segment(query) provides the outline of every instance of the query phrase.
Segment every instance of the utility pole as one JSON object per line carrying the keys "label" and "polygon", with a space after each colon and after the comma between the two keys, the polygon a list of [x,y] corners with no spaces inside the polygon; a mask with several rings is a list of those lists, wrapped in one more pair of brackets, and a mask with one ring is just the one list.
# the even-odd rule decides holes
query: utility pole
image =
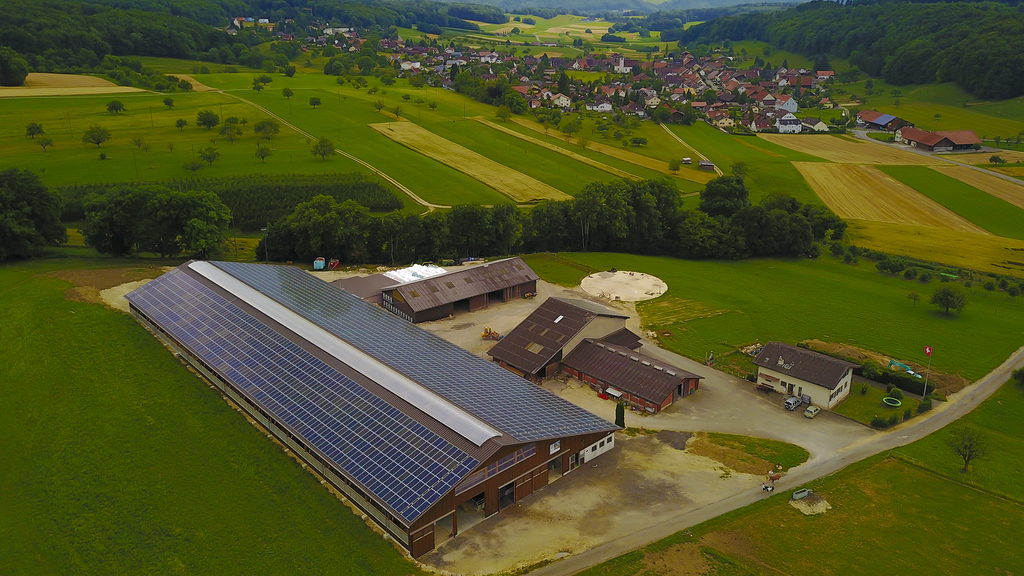
{"label": "utility pole", "polygon": [[138,169],[136,156],[134,151],[132,151],[133,159],[133,161],[135,169],[137,181],[141,181],[140,176],[139,178],[139,173]]}
{"label": "utility pole", "polygon": [[151,129],[155,129],[155,126],[153,118],[152,107],[149,107],[149,111],[151,120]]}

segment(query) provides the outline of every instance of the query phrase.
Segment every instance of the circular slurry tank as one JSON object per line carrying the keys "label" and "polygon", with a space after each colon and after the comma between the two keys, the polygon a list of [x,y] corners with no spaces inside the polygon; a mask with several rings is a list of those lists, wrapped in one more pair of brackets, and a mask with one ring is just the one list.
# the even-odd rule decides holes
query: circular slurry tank
{"label": "circular slurry tank", "polygon": [[652,299],[664,294],[667,290],[667,284],[659,278],[645,273],[626,271],[607,271],[592,274],[583,279],[580,287],[589,294],[615,301],[635,302]]}

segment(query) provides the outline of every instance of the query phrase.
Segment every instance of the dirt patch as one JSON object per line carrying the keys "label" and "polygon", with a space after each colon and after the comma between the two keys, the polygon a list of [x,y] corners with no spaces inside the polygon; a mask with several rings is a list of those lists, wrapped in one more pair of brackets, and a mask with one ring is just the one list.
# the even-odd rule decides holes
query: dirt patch
{"label": "dirt patch", "polygon": [[[70,282],[75,285],[64,293],[67,300],[101,304],[105,303],[102,292],[130,283],[137,283],[142,280],[149,280],[160,276],[170,268],[160,266],[134,268],[69,270],[47,273],[42,276],[56,278]],[[110,295],[112,300],[117,297],[112,291]],[[121,296],[135,288],[131,288],[124,291]]]}
{"label": "dirt patch", "polygon": [[127,294],[144,285],[151,281],[151,279],[144,279],[119,285],[99,292],[99,296],[104,304],[112,308],[125,312],[129,312],[129,302],[124,298]]}
{"label": "dirt patch", "polygon": [[694,435],[689,432],[680,432],[664,430],[656,433],[655,436],[660,442],[678,450],[686,450],[688,440]]}
{"label": "dirt patch", "polygon": [[1024,208],[1024,182],[1018,183],[1008,181],[977,170],[961,166],[934,166],[934,170],[958,180],[1018,207]]}
{"label": "dirt patch", "polygon": [[797,135],[775,134],[759,134],[758,137],[779,145],[837,163],[852,164],[896,165],[930,165],[945,164],[941,160],[880,144],[872,144],[868,142],[856,142],[829,135]]}
{"label": "dirt patch", "polygon": [[790,500],[789,504],[798,510],[803,514],[809,516],[823,514],[828,510],[832,510],[832,506],[823,497],[816,493],[814,493],[800,500]]}
{"label": "dirt patch", "polygon": [[709,573],[711,566],[697,543],[688,542],[674,545],[667,549],[653,554],[647,554],[644,559],[644,565],[638,574],[670,574],[680,576],[702,576]]}
{"label": "dirt patch", "polygon": [[738,472],[758,476],[764,476],[767,472],[775,467],[768,461],[746,453],[738,449],[719,445],[714,443],[704,434],[697,434],[687,445],[689,452],[720,462],[730,469]]}
{"label": "dirt patch", "polygon": [[207,86],[203,84],[190,75],[182,74],[171,74],[180,80],[186,80],[192,84],[192,91],[197,92],[206,92],[217,91],[217,89]]}
{"label": "dirt patch", "polygon": [[793,164],[804,177],[818,196],[835,212],[843,218],[866,220],[966,231],[978,234],[991,235],[990,233],[872,166],[862,166],[847,164],[794,162]]}
{"label": "dirt patch", "polygon": [[24,82],[24,87],[29,88],[66,88],[89,87],[116,87],[117,85],[107,80],[93,76],[69,74],[47,73],[29,73]]}
{"label": "dirt patch", "polygon": [[493,188],[516,202],[526,202],[544,200],[565,200],[571,198],[566,194],[551,186],[487,158],[471,150],[439,136],[411,122],[389,122],[369,125],[372,129],[392,140],[428,157],[447,165]]}
{"label": "dirt patch", "polygon": [[[853,359],[858,362],[872,361],[883,367],[887,367],[891,357],[872,351],[859,348],[848,344],[825,342],[814,339],[803,341],[812,349]],[[937,390],[947,395],[957,392],[970,384],[968,380],[959,375],[953,374],[948,374],[937,372],[933,368],[929,377],[929,382],[935,386]],[[910,366],[917,372],[923,373],[928,367],[900,358],[899,361]]]}

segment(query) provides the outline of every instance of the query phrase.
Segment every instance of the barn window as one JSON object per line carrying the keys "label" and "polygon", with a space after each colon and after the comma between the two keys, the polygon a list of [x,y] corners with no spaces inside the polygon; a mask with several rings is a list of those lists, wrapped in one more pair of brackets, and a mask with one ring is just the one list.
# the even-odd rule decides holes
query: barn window
{"label": "barn window", "polygon": [[473,279],[469,277],[468,277],[464,279],[464,280],[466,284],[470,284],[473,283]]}
{"label": "barn window", "polygon": [[418,291],[414,290],[411,290],[410,292],[410,296],[414,298],[418,298],[419,296],[419,295]]}
{"label": "barn window", "polygon": [[432,293],[438,293],[439,291],[439,289],[434,285],[430,285],[430,289]]}
{"label": "barn window", "polygon": [[448,288],[453,288],[455,287],[453,283],[449,281],[445,283]]}
{"label": "barn window", "polygon": [[525,349],[531,353],[538,354],[543,351],[544,347],[542,345],[532,342]]}

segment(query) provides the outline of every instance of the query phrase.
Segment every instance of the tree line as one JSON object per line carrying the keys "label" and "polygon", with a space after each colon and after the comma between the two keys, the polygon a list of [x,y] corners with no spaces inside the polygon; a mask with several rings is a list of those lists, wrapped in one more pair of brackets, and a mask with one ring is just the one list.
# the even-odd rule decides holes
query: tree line
{"label": "tree line", "polygon": [[[215,194],[231,211],[235,226],[246,231],[257,230],[290,214],[298,204],[321,195],[329,196],[337,202],[352,201],[371,211],[389,211],[402,209],[402,201],[390,188],[359,173],[329,173],[325,174],[299,174],[273,175],[259,174],[213,178],[186,178],[156,183],[161,187],[180,192],[206,191]],[[130,188],[131,184],[100,183],[67,186],[54,189],[63,202],[63,220],[76,221],[85,219],[90,196],[104,196],[117,189]]]}
{"label": "tree line", "polygon": [[818,243],[843,236],[847,224],[826,208],[801,203],[789,197],[772,197],[757,205],[751,204],[742,176],[725,176],[712,181],[701,194],[701,203],[696,210],[683,210],[679,191],[666,179],[637,181],[623,180],[589,184],[573,200],[541,202],[529,210],[503,203],[492,208],[463,204],[445,212],[438,211],[419,217],[396,212],[382,217],[371,217],[367,209],[352,201],[339,202],[323,195],[299,205],[293,213],[272,223],[257,249],[258,257],[274,260],[307,261],[319,256],[334,258],[350,263],[377,262],[405,263],[462,257],[537,252],[580,251],[605,251],[690,258],[738,259],[750,256],[787,255],[818,255]]}
{"label": "tree line", "polygon": [[688,29],[680,35],[680,45],[705,44],[716,41],[753,39],[767,42],[779,48],[811,56],[827,54],[847,59],[861,70],[892,84],[899,85],[952,81],[978,97],[1006,99],[1024,94],[1024,61],[1017,56],[1024,53],[1024,10],[995,2],[948,3],[924,3],[890,2],[845,4],[826,1],[814,1],[779,12],[746,14],[717,19]]}

